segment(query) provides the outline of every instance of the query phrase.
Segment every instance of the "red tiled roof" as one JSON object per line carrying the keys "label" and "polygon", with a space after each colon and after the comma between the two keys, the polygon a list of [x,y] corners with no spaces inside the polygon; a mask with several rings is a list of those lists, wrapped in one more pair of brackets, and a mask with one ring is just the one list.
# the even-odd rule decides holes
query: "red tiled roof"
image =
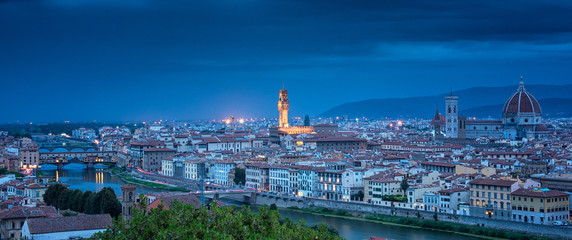
{"label": "red tiled roof", "polygon": [[481,178],[480,179],[476,179],[468,183],[471,183],[469,184],[484,185],[501,186],[505,186],[508,187],[514,184],[517,181],[507,180],[497,180]]}
{"label": "red tiled roof", "polygon": [[552,197],[563,197],[570,196],[570,194],[554,190],[548,191],[536,190],[536,191],[532,189],[519,189],[510,194],[518,196],[541,197],[543,198]]}

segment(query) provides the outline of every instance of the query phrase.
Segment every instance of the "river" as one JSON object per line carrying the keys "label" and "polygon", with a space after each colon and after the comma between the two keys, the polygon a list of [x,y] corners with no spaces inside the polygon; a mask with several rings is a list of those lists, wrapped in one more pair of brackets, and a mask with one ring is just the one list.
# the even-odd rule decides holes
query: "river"
{"label": "river", "polygon": [[[431,230],[415,228],[404,227],[359,220],[325,216],[285,209],[278,209],[281,215],[290,219],[295,222],[301,219],[305,220],[308,226],[320,223],[324,223],[336,229],[343,238],[350,240],[358,240],[367,239],[371,236],[381,237],[398,240],[435,240],[452,238],[456,240],[475,240],[481,238],[469,237],[463,235]],[[113,176],[102,167],[94,169],[86,169],[85,165],[77,164],[71,164],[58,171],[54,165],[43,165],[41,171],[48,176],[57,176],[58,180],[63,183],[68,184],[71,189],[79,189],[83,191],[98,191],[105,187],[109,187],[113,188],[118,196],[121,194],[120,187],[127,183],[114,176]],[[146,187],[138,186],[136,191],[140,193],[157,192],[158,190]]]}
{"label": "river", "polygon": [[[105,166],[101,165],[95,165],[95,168],[88,169],[84,164],[69,164],[59,171],[55,165],[42,165],[41,171],[47,176],[54,176],[61,182],[69,185],[69,189],[78,189],[84,191],[88,191],[96,192],[105,187],[111,187],[119,197],[121,194],[121,186],[128,183],[117,177],[110,174]],[[137,185],[136,193],[163,192],[163,190],[159,190],[152,188]]]}

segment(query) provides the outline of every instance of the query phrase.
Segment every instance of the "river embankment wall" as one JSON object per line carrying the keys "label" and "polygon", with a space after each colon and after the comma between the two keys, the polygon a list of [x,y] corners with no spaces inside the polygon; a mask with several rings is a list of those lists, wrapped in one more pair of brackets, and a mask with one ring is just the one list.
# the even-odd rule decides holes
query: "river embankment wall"
{"label": "river embankment wall", "polygon": [[334,201],[311,198],[301,198],[281,196],[273,196],[270,194],[257,194],[254,204],[265,205],[275,204],[279,207],[285,208],[290,207],[306,208],[313,207],[324,207],[324,208],[345,210],[349,212],[379,214],[433,220],[436,213],[438,221],[450,222],[471,225],[477,225],[497,229],[505,230],[549,237],[560,239],[572,239],[572,226],[558,226],[534,224],[493,219],[471,216],[427,211],[375,205],[363,203]]}

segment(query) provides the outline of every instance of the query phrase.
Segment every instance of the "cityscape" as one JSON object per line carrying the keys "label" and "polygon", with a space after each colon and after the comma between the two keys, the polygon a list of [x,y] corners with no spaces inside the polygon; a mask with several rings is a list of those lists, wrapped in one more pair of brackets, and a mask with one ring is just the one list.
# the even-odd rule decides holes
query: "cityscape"
{"label": "cityscape", "polygon": [[[571,209],[572,179],[572,71],[572,34],[571,4],[558,2],[452,3],[414,1],[407,3],[323,1],[168,2],[91,0],[87,1],[0,1],[0,22],[14,22],[11,26],[0,24],[0,31],[11,37],[0,40],[4,54],[0,57],[4,102],[0,107],[0,239],[420,239],[572,239]],[[28,19],[22,18],[24,12],[37,13]]]}

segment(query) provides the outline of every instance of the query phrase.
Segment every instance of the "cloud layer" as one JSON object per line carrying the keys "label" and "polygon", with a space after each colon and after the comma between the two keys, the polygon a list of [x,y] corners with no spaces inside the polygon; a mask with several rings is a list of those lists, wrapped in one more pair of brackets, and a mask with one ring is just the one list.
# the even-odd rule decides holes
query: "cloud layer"
{"label": "cloud layer", "polygon": [[188,119],[221,118],[229,114],[249,116],[274,116],[277,91],[284,83],[290,91],[293,115],[318,113],[343,102],[374,98],[427,95],[474,86],[503,86],[515,84],[523,74],[529,83],[570,84],[572,60],[572,2],[562,1],[338,1],[276,0],[222,1],[89,0],[85,1],[0,1],[0,61],[4,98],[19,100],[2,105],[6,114],[0,115],[0,122],[15,121],[97,120]]}

